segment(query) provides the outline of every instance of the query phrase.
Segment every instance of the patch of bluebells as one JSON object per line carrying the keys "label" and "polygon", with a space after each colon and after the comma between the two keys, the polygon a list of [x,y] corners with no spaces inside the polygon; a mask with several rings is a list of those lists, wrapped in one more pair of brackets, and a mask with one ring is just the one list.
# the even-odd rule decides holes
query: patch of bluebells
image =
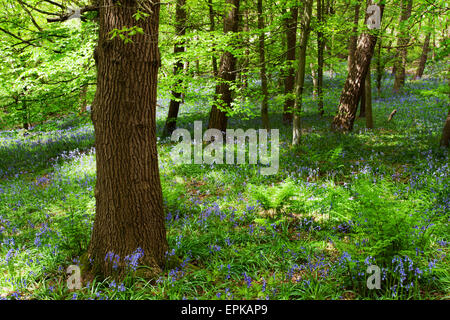
{"label": "patch of bluebells", "polygon": [[247,287],[248,288],[250,288],[252,285],[252,279],[251,277],[247,275],[248,274],[244,272],[243,275],[245,283],[246,281]]}
{"label": "patch of bluebells", "polygon": [[139,264],[139,260],[144,256],[144,251],[139,246],[133,253],[125,257],[125,261],[128,266],[134,271],[135,271]]}

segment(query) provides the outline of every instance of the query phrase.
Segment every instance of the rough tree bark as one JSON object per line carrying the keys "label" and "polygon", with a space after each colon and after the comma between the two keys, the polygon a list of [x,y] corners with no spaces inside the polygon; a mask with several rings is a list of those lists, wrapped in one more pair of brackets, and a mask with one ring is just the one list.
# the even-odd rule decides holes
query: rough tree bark
{"label": "rough tree bark", "polygon": [[[441,146],[446,147],[450,147],[450,110],[448,110],[447,119],[445,122],[444,129],[442,130],[441,145]],[[449,71],[447,80],[449,88],[450,88],[450,70],[447,71]],[[448,98],[450,99],[450,90]]]}
{"label": "rough tree bark", "polygon": [[354,57],[356,49],[358,37],[358,24],[360,12],[360,5],[359,3],[354,5],[354,12],[353,25],[352,32],[349,39],[348,59],[347,70],[348,68],[348,73],[350,73],[351,67],[354,62]]}
{"label": "rough tree bark", "polygon": [[301,127],[300,114],[302,106],[302,95],[304,87],[305,70],[306,62],[306,54],[308,41],[310,30],[310,23],[311,19],[312,11],[313,0],[306,0],[304,4],[304,13],[302,23],[302,32],[300,44],[300,50],[298,64],[298,68],[296,77],[295,92],[296,94],[293,113],[293,136],[292,145],[299,145],[301,137]]}
{"label": "rough tree bark", "polygon": [[[397,92],[404,86],[406,74],[407,50],[407,46],[409,42],[409,33],[404,26],[401,26],[397,40],[397,57],[395,61],[395,76],[393,88],[393,92]],[[412,0],[402,0],[402,13],[400,19],[400,25],[406,21],[410,18],[411,14],[412,6]]]}
{"label": "rough tree bark", "polygon": [[[225,132],[227,127],[227,115],[226,113],[227,109],[231,108],[232,98],[232,91],[230,85],[235,79],[236,75],[235,71],[236,67],[236,58],[230,51],[225,51],[222,55],[220,61],[220,67],[218,75],[218,83],[215,90],[216,98],[210,113],[208,129],[215,128]],[[238,32],[239,16],[239,10],[240,0],[226,0],[227,8],[232,7],[224,16],[224,33],[233,32]]]}
{"label": "rough tree bark", "polygon": [[[92,110],[92,119],[95,131],[97,178],[95,193],[96,201],[96,212],[92,235],[87,255],[92,263],[93,271],[104,276],[114,276],[122,274],[127,265],[126,257],[135,254],[143,253],[138,262],[149,267],[147,275],[153,275],[161,271],[165,264],[165,253],[168,249],[159,172],[156,142],[156,109],[157,77],[160,60],[158,45],[158,27],[160,6],[149,1],[145,1],[145,7],[152,10],[139,9],[149,14],[147,18],[137,21],[133,16],[138,8],[138,0],[121,0],[120,4],[112,0],[101,0],[99,8],[99,36],[96,50],[98,78],[96,92]],[[111,39],[110,31],[138,25],[146,34],[137,34],[131,37],[134,42],[126,43],[118,37]]]}
{"label": "rough tree bark", "polygon": [[[172,97],[170,101],[169,107],[168,114],[163,132],[163,136],[170,136],[176,128],[176,123],[179,110],[180,103],[182,99],[183,83],[181,76],[183,69],[183,62],[180,57],[174,64],[173,74],[177,80],[172,90]],[[184,37],[186,32],[186,18],[187,16],[185,7],[186,3],[186,0],[177,0],[176,6],[175,21],[175,30],[177,37]],[[184,44],[184,40],[176,40],[174,47],[174,54],[177,55],[185,51]]]}
{"label": "rough tree bark", "polygon": [[[449,147],[450,145],[450,109],[449,111],[446,120],[443,130],[442,136],[440,141],[440,145],[442,146]],[[449,83],[450,85],[450,82]]]}
{"label": "rough tree bark", "polygon": [[430,40],[431,36],[431,32],[428,32],[426,35],[423,46],[422,51],[422,53],[419,61],[419,65],[416,71],[415,79],[417,79],[422,78],[425,67],[428,55],[429,49]]}
{"label": "rough tree bark", "polygon": [[365,108],[364,107],[365,112],[366,124],[366,128],[373,129],[374,125],[373,124],[372,103],[371,81],[370,65],[365,78],[365,88],[364,92],[365,96],[364,102]]}
{"label": "rough tree bark", "polygon": [[295,82],[295,73],[294,62],[296,58],[296,42],[297,26],[298,8],[299,7],[295,6],[289,9],[289,15],[284,21],[285,26],[286,30],[286,60],[288,67],[286,75],[284,81],[284,93],[287,97],[284,104],[283,117],[283,123],[292,123],[292,109],[294,105],[293,93]]}
{"label": "rough tree bark", "polygon": [[[357,102],[359,97],[359,93],[369,67],[376,43],[377,37],[374,30],[371,31],[365,30],[359,37],[355,55],[355,61],[348,75],[341,95],[337,114],[334,118],[331,125],[331,129],[335,131],[347,132],[352,131],[357,109]],[[380,3],[380,19],[382,19],[385,3]],[[374,4],[372,0],[368,1],[368,5]],[[367,21],[368,15],[367,13],[366,16],[365,21]]]}
{"label": "rough tree bark", "polygon": [[258,28],[260,33],[259,36],[259,47],[260,69],[261,86],[263,97],[261,108],[261,115],[263,128],[269,130],[270,125],[269,121],[268,112],[268,90],[266,70],[265,53],[265,33],[263,32],[264,26],[263,7],[262,0],[258,0],[257,4],[258,16]]}

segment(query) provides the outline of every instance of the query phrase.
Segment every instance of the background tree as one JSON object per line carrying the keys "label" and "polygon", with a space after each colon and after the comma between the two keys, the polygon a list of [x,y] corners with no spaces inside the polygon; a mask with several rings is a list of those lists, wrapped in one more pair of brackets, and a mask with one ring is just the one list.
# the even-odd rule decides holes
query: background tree
{"label": "background tree", "polygon": [[284,93],[286,96],[284,104],[283,121],[290,124],[292,121],[292,110],[294,103],[295,99],[292,97],[295,83],[295,71],[294,62],[296,59],[296,51],[297,43],[296,45],[297,30],[298,6],[290,3],[292,2],[288,2],[289,8],[285,12],[286,17],[284,19],[284,27],[286,31],[286,60],[287,68],[285,77],[284,82]]}
{"label": "background tree", "polygon": [[413,0],[402,0],[402,11],[400,19],[400,30],[398,34],[397,43],[397,53],[395,63],[395,78],[393,88],[394,92],[397,92],[404,86],[406,74],[405,70],[407,61],[407,47],[410,40],[409,37],[407,22],[411,15],[412,6]]}
{"label": "background tree", "polygon": [[174,73],[175,83],[172,92],[172,98],[170,101],[167,119],[165,125],[163,133],[164,135],[168,136],[172,134],[176,127],[176,122],[179,110],[183,88],[182,73],[184,64],[179,54],[184,52],[184,37],[186,33],[186,21],[187,15],[185,6],[186,4],[186,0],[177,0],[175,18],[175,29],[177,40],[174,46],[174,54],[179,56],[178,57],[174,65],[173,75]]}
{"label": "background tree", "polygon": [[[227,109],[231,109],[232,98],[233,100],[231,85],[236,77],[236,57],[233,53],[231,47],[222,54],[220,62],[220,67],[218,75],[218,83],[216,87],[216,98],[210,113],[208,128],[215,128],[225,132],[227,126]],[[238,30],[239,16],[239,10],[240,0],[227,0],[226,2],[228,11],[225,15],[224,20],[224,33],[236,33]]]}
{"label": "background tree", "polygon": [[263,8],[263,4],[262,0],[258,0],[257,6],[258,14],[258,18],[259,40],[259,47],[260,65],[260,69],[261,85],[263,97],[261,107],[261,115],[263,127],[268,130],[270,126],[269,122],[268,109],[268,98],[267,77],[266,73],[265,50],[265,36],[264,25]]}
{"label": "background tree", "polygon": [[313,0],[307,0],[304,4],[304,13],[302,21],[302,32],[300,46],[300,51],[298,61],[298,67],[296,77],[296,82],[295,89],[296,97],[294,106],[293,125],[293,136],[292,145],[296,145],[300,144],[301,134],[301,124],[300,115],[302,104],[302,96],[304,88],[305,71],[306,63],[306,53],[308,41],[310,30],[310,23],[311,19],[312,11]]}
{"label": "background tree", "polygon": [[[374,31],[370,31],[366,29],[359,37],[357,47],[355,54],[355,59],[350,72],[348,75],[341,95],[337,114],[332,121],[331,129],[336,131],[347,132],[352,130],[357,109],[357,102],[361,87],[364,83],[363,81],[369,69],[371,58],[373,54],[377,38]],[[385,4],[381,2],[380,7],[381,20],[383,15]],[[373,1],[368,1],[368,5],[373,4]],[[366,13],[365,23],[368,18],[368,14]]]}

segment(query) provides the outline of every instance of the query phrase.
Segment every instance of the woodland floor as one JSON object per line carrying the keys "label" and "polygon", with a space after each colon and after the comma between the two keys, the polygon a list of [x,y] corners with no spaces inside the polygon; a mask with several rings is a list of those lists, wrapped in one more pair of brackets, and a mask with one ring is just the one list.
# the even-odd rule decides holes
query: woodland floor
{"label": "woodland floor", "polygon": [[[449,237],[450,201],[450,172],[449,151],[439,147],[438,142],[447,112],[446,83],[431,79],[407,82],[404,92],[394,96],[390,90],[394,79],[386,77],[380,98],[373,92],[374,130],[366,130],[364,119],[357,119],[353,133],[345,135],[329,132],[330,122],[336,110],[343,79],[325,79],[325,117],[318,116],[316,104],[310,95],[306,99],[302,117],[303,134],[301,147],[290,148],[291,128],[283,125],[281,119],[282,103],[276,99],[270,100],[270,119],[272,128],[280,128],[280,168],[276,175],[264,176],[259,173],[260,165],[174,165],[169,153],[174,143],[160,138],[158,144],[170,255],[176,255],[184,262],[175,268],[166,270],[156,279],[149,281],[130,274],[121,284],[108,279],[85,282],[81,290],[68,291],[66,267],[76,263],[88,244],[95,211],[94,187],[96,178],[93,127],[88,115],[69,115],[37,125],[27,133],[13,129],[0,132],[0,297],[4,299],[410,299],[450,299]],[[203,89],[195,88],[187,94],[178,125],[192,131],[194,120],[201,120],[206,129],[209,108],[208,97]],[[369,290],[366,285],[368,264],[380,266],[382,275],[381,289]],[[260,128],[260,117],[247,119],[238,113],[229,120],[229,128]],[[158,134],[162,131],[167,107],[158,107]],[[398,111],[391,123],[386,120],[394,108]],[[258,113],[259,103],[254,103],[253,112]],[[167,100],[160,100],[159,105],[167,106]]]}

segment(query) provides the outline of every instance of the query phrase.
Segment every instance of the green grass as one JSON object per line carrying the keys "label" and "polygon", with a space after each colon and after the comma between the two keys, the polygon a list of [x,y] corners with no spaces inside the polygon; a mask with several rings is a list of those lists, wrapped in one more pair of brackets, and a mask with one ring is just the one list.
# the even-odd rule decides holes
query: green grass
{"label": "green grass", "polygon": [[[175,255],[183,261],[177,268],[165,270],[154,282],[129,274],[120,284],[109,279],[84,281],[82,289],[74,292],[67,289],[65,271],[68,265],[75,264],[87,247],[94,217],[95,155],[92,126],[87,117],[53,121],[36,126],[27,137],[17,130],[0,132],[0,297],[8,299],[336,299],[448,299],[450,290],[449,251],[450,185],[449,152],[437,146],[446,113],[447,103],[438,95],[422,93],[437,84],[431,80],[408,83],[405,94],[394,96],[384,93],[382,97],[374,99],[375,130],[365,130],[363,118],[356,121],[354,132],[346,135],[329,133],[330,120],[335,111],[340,91],[342,78],[326,81],[325,117],[319,118],[311,96],[306,99],[302,119],[303,134],[301,147],[290,148],[291,128],[282,126],[279,99],[271,100],[271,127],[280,129],[280,167],[277,175],[261,176],[256,165],[175,165],[170,157],[171,142],[160,139],[158,146],[170,255]],[[205,129],[208,107],[199,104],[194,92],[182,108],[179,125],[192,131],[194,120],[203,120]],[[376,264],[382,269],[381,290],[367,289],[367,265]],[[260,118],[245,120],[236,115],[229,122],[229,128],[260,128]],[[162,130],[166,108],[158,110],[158,133]],[[386,122],[388,115],[395,107],[398,111],[393,121]]]}

